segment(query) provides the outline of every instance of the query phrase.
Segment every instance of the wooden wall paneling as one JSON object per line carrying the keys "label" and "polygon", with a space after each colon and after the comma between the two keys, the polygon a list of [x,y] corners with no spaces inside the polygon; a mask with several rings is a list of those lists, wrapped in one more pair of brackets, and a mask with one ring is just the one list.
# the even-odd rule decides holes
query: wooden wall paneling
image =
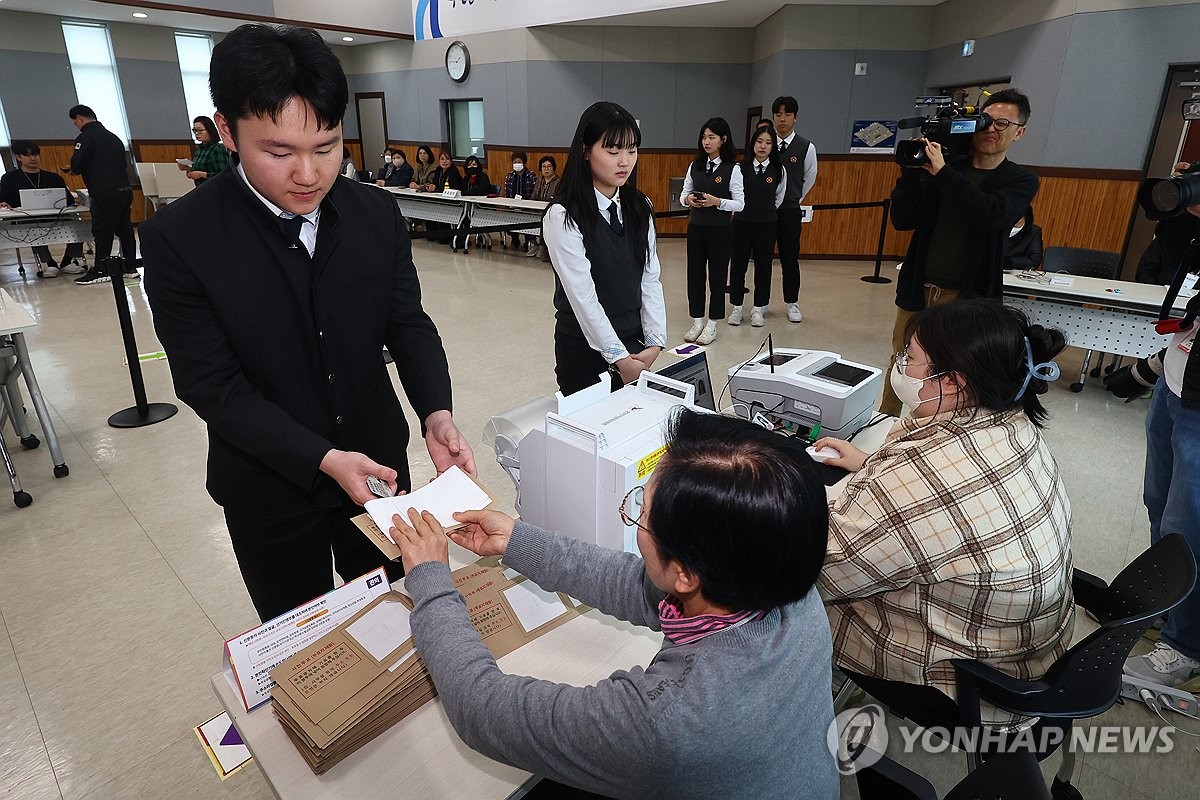
{"label": "wooden wall paneling", "polygon": [[170,163],[180,158],[191,158],[194,153],[194,144],[186,139],[176,141],[165,141],[143,142],[133,141],[133,151],[135,160],[140,163]]}
{"label": "wooden wall paneling", "polygon": [[355,139],[344,139],[344,145],[349,151],[357,170],[370,169],[373,173],[379,169],[379,164],[364,164],[361,140]]}
{"label": "wooden wall paneling", "polygon": [[1135,201],[1139,181],[1094,178],[1042,177],[1039,192],[1033,203],[1035,222],[1042,227],[1044,245],[1080,247],[1121,253],[1124,248],[1131,214]]}

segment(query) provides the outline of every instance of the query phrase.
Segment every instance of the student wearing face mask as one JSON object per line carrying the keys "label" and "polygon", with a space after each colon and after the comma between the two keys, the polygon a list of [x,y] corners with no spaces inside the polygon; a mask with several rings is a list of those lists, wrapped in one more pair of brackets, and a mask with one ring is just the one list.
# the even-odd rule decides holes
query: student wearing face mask
{"label": "student wearing face mask", "polygon": [[408,187],[414,179],[414,170],[408,162],[404,151],[400,149],[391,151],[390,159],[388,163],[380,173],[380,179],[376,181],[379,186],[396,187]]}
{"label": "student wearing face mask", "polygon": [[[536,177],[533,171],[526,169],[528,158],[524,151],[515,151],[512,157],[512,170],[505,176],[502,189],[502,196],[506,198],[518,198],[528,199],[532,198]],[[525,250],[536,250],[536,240],[534,236],[527,234],[525,238]],[[522,239],[520,233],[511,233],[513,247],[519,251],[522,247]]]}
{"label": "student wearing face mask", "polygon": [[[462,190],[463,196],[486,196],[493,193],[495,187],[491,184],[490,179],[484,171],[477,157],[472,155],[466,158],[463,165]],[[456,253],[460,247],[466,249],[465,234],[456,234],[451,246]],[[490,235],[480,233],[480,237],[485,237],[489,244],[484,246],[490,248]],[[470,218],[464,221],[464,227],[470,227]]]}
{"label": "student wearing face mask", "polygon": [[[1038,396],[1060,372],[1052,358],[1066,346],[1062,332],[1030,324],[1021,312],[992,298],[973,298],[925,308],[907,324],[906,345],[889,374],[894,391],[909,410],[893,427],[881,449],[870,456],[846,441],[825,437],[815,445],[834,447],[841,457],[826,462],[853,472],[842,494],[830,502],[830,545],[819,583],[832,626],[835,664],[870,694],[902,699],[898,712],[924,723],[931,716],[953,727],[959,718],[954,701],[955,683],[951,658],[975,659],[1020,679],[1038,679],[1070,645],[1073,623],[1070,503],[1055,461],[1040,431],[1048,415]],[[984,704],[983,724],[1010,731],[1030,721]]]}
{"label": "student wearing face mask", "polygon": [[1044,252],[1041,227],[1034,223],[1033,210],[1031,206],[1022,218],[1018,220],[1011,229],[1005,248],[1004,270],[1038,270],[1041,266]]}

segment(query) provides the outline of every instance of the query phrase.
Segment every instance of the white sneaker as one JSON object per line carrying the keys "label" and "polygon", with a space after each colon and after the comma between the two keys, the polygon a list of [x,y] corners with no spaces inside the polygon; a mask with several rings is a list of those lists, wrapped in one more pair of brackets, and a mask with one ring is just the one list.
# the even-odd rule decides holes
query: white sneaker
{"label": "white sneaker", "polygon": [[693,324],[685,334],[683,339],[688,342],[695,342],[703,330],[704,326],[704,320],[694,320]]}
{"label": "white sneaker", "polygon": [[1184,655],[1167,644],[1160,641],[1150,653],[1140,656],[1131,657],[1124,662],[1123,673],[1153,683],[1162,684],[1171,687],[1178,687],[1200,677],[1200,661]]}
{"label": "white sneaker", "polygon": [[752,308],[751,317],[751,325],[754,327],[763,327],[765,324],[765,318],[767,311],[765,307],[756,307],[758,306]]}
{"label": "white sneaker", "polygon": [[790,322],[797,323],[802,321],[803,317],[797,303],[789,303],[787,306],[787,317]]}
{"label": "white sneaker", "polygon": [[727,324],[731,326],[738,326],[742,324],[743,320],[743,306],[734,306],[727,320]]}
{"label": "white sneaker", "polygon": [[84,267],[75,262],[70,262],[62,265],[60,268],[60,273],[71,275],[78,275],[83,274],[87,271]]}
{"label": "white sneaker", "polygon": [[55,266],[45,265],[40,272],[40,277],[45,278],[50,278],[57,277],[60,273],[60,268]]}
{"label": "white sneaker", "polygon": [[717,329],[715,321],[710,320],[704,325],[703,330],[698,337],[694,340],[697,344],[704,345],[711,344],[717,336]]}

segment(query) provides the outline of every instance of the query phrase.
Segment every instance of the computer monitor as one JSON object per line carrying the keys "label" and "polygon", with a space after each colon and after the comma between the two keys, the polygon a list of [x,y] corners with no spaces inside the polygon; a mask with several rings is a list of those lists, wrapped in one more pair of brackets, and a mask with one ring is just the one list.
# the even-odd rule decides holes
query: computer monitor
{"label": "computer monitor", "polygon": [[22,208],[26,210],[47,210],[64,208],[67,204],[67,197],[65,188],[33,189],[19,189],[19,196]]}
{"label": "computer monitor", "polygon": [[659,375],[692,385],[695,389],[695,405],[715,411],[715,399],[705,351],[693,355],[670,364],[656,371]]}

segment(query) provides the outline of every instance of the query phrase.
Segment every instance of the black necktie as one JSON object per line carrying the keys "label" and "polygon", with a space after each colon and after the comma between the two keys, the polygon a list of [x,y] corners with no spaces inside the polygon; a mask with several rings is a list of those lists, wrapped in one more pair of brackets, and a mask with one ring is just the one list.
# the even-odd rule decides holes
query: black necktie
{"label": "black necktie", "polygon": [[623,236],[623,225],[618,215],[617,204],[614,200],[608,208],[609,223],[615,233],[619,236]]}
{"label": "black necktie", "polygon": [[306,219],[303,216],[297,215],[290,218],[281,217],[284,230],[290,240],[300,243],[300,232]]}
{"label": "black necktie", "polygon": [[787,151],[788,147],[788,142],[781,142],[779,146],[779,152],[783,153]]}
{"label": "black necktie", "polygon": [[762,176],[764,171],[764,167],[762,164],[758,164],[757,167],[757,175],[761,177]]}
{"label": "black necktie", "polygon": [[707,175],[712,175],[715,171],[715,163],[710,160],[707,164]]}

